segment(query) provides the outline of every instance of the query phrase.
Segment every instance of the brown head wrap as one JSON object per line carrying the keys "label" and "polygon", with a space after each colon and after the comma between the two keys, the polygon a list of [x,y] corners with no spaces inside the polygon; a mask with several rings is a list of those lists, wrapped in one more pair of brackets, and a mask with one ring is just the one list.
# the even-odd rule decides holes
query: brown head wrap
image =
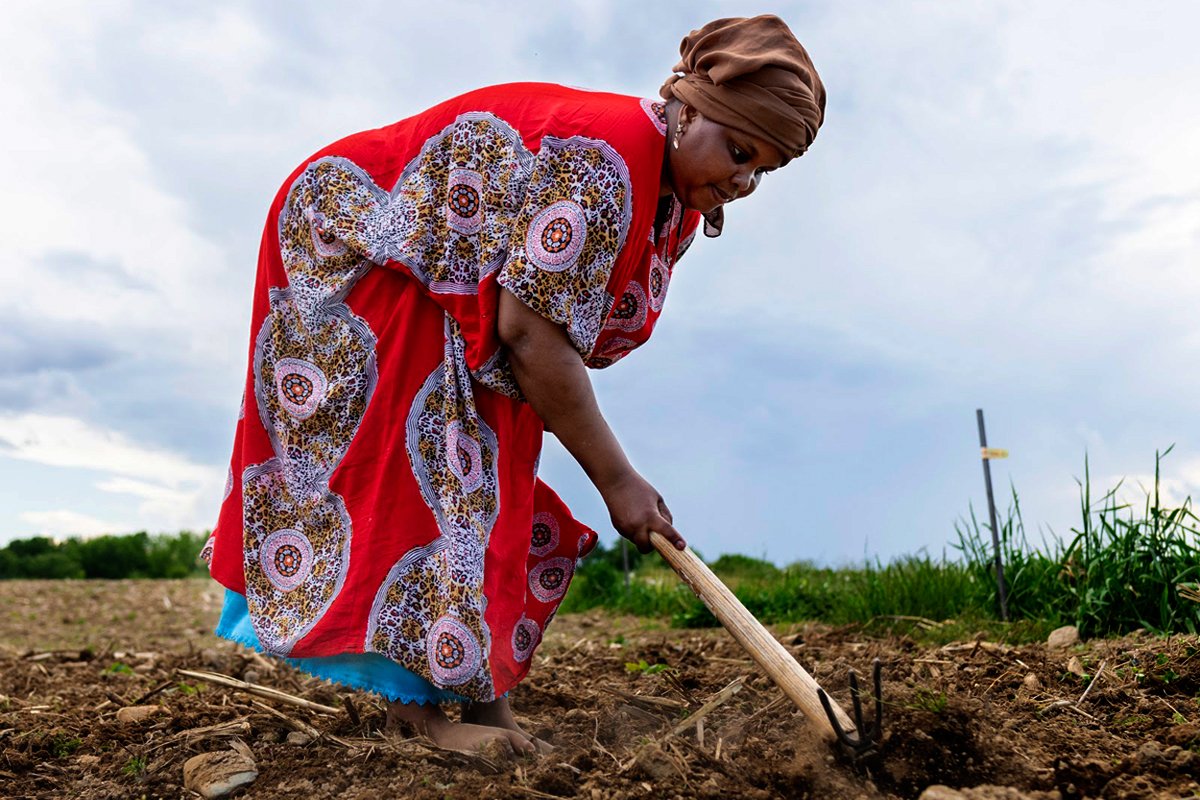
{"label": "brown head wrap", "polygon": [[665,100],[675,97],[716,122],[771,142],[780,150],[786,160],[803,154],[815,137],[823,120],[826,97],[825,90],[807,53],[784,22],[775,15],[764,15],[755,17],[718,19],[692,32],[681,41],[681,59],[659,92]]}

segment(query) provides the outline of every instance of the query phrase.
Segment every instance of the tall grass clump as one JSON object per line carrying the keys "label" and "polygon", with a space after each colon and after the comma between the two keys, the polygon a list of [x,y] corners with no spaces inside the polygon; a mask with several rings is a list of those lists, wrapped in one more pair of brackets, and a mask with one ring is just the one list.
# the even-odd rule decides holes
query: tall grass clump
{"label": "tall grass clump", "polygon": [[[1051,627],[1071,623],[1088,636],[1118,634],[1141,628],[1164,632],[1200,632],[1200,522],[1187,499],[1178,507],[1164,508],[1160,491],[1160,466],[1168,451],[1156,455],[1155,481],[1140,508],[1120,502],[1121,483],[1095,499],[1087,460],[1080,488],[1080,521],[1069,537],[1046,536],[1039,545],[1029,542],[1016,490],[997,530],[1005,572],[1009,618],[1018,625],[1004,628],[1004,635],[1035,638]],[[756,617],[766,623],[816,620],[837,624],[896,619],[941,623],[946,620],[987,627],[999,619],[992,539],[989,527],[980,522],[973,511],[957,524],[953,556],[908,555],[884,564],[878,560],[834,569],[801,562],[780,569],[766,560],[726,554],[709,565]],[[654,556],[641,556],[630,549],[631,576],[627,587],[619,547],[599,548],[581,564],[562,607],[565,612],[601,607],[621,613],[669,618],[677,625],[696,627],[718,624],[700,601]]]}
{"label": "tall grass clump", "polygon": [[[1059,626],[1073,619],[1060,592],[1059,576],[1061,569],[1057,557],[1048,552],[1060,545],[1044,542],[1045,552],[1030,544],[1026,534],[1019,498],[1015,490],[1011,489],[1011,504],[999,523],[999,538],[1006,588],[1007,607],[1010,619],[1039,619]],[[986,611],[987,616],[999,618],[999,595],[994,563],[994,550],[989,526],[980,522],[971,506],[968,519],[955,524],[958,542],[952,546],[962,554],[967,569],[973,574],[978,592],[973,604]]]}
{"label": "tall grass clump", "polygon": [[[1154,486],[1145,490],[1145,499],[1140,509],[1119,499],[1121,483],[1094,499],[1087,460],[1080,488],[1081,522],[1069,538],[1046,541],[1042,550],[1028,545],[1015,491],[1012,506],[1000,532],[1011,619],[1049,619],[1074,624],[1088,636],[1124,633],[1142,627],[1159,633],[1200,631],[1200,605],[1180,595],[1180,587],[1193,587],[1200,578],[1200,520],[1192,510],[1190,497],[1177,507],[1164,508],[1161,493],[1161,462],[1169,450],[1156,455]],[[958,525],[959,547],[987,593],[986,604],[995,607],[996,597],[990,532],[971,515],[970,522]]]}

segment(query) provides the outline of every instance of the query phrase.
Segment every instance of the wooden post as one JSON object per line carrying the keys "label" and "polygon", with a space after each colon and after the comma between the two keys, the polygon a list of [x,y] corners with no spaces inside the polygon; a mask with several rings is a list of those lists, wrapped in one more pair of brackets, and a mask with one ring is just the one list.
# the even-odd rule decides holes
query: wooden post
{"label": "wooden post", "polygon": [[1008,621],[1007,598],[1007,593],[997,519],[990,468],[990,459],[987,453],[987,442],[984,422],[983,409],[977,409],[977,421],[982,458],[994,550],[994,566],[998,588],[998,604],[1002,621]]}
{"label": "wooden post", "polygon": [[[777,639],[749,612],[715,574],[690,549],[678,550],[659,534],[651,532],[651,542],[663,558],[702,601],[735,639],[817,728],[823,737],[832,741],[835,736],[816,693],[820,686],[796,661]],[[832,707],[843,730],[852,735],[857,731],[844,710],[830,697]]]}

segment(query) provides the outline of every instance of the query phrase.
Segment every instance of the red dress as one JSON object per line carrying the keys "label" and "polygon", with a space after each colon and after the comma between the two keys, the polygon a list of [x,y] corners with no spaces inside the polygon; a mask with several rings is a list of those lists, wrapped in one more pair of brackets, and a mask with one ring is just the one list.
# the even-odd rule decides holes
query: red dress
{"label": "red dress", "polygon": [[291,175],[270,208],[259,259],[246,394],[237,429],[227,492],[207,555],[214,578],[246,599],[255,632],[267,651],[296,658],[377,652],[435,684],[473,700],[490,701],[520,682],[581,557],[597,539],[536,476],[543,426],[521,395],[496,334],[500,286],[563,327],[588,367],[607,367],[647,340],[659,315],[675,261],[695,231],[700,215],[683,211],[675,199],[659,214],[666,117],[659,102],[544,84],[512,84],[468,93],[392,125],[348,137],[320,151]]}

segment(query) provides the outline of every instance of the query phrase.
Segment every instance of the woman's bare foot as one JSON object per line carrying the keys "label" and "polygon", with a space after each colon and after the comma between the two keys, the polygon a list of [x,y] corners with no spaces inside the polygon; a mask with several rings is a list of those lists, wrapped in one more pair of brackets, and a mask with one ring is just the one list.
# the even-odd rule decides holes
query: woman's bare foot
{"label": "woman's bare foot", "polygon": [[413,726],[418,732],[427,736],[440,748],[471,752],[498,745],[506,751],[518,753],[534,753],[538,750],[529,737],[518,730],[480,724],[455,723],[448,719],[440,707],[436,705],[407,704],[400,701],[390,703],[387,713],[387,729],[393,729],[400,722],[405,722]]}
{"label": "woman's bare foot", "polygon": [[547,753],[554,749],[552,745],[525,732],[516,721],[513,715],[507,697],[502,697],[488,703],[480,703],[474,702],[462,704],[462,722],[487,726],[493,728],[499,728],[518,733],[532,743],[538,753]]}

